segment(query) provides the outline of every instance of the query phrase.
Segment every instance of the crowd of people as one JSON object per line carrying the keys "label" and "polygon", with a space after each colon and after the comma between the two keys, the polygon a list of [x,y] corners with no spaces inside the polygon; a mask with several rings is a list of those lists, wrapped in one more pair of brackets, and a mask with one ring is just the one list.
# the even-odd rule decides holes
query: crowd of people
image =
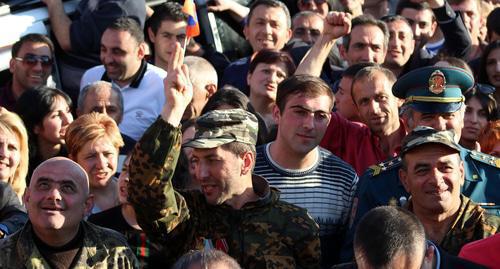
{"label": "crowd of people", "polygon": [[[41,0],[47,7],[52,35],[26,34],[13,45],[9,64],[10,78],[0,84],[0,268],[173,268],[177,269],[308,268],[499,268],[500,228],[500,5],[496,0],[339,0],[213,0],[198,11],[202,33],[217,27],[223,48],[205,38],[188,36],[185,28],[197,20],[183,10],[182,2],[168,0],[150,9],[143,0],[80,1],[74,14],[66,14],[62,0]],[[216,20],[205,20],[207,10],[216,14]]]}

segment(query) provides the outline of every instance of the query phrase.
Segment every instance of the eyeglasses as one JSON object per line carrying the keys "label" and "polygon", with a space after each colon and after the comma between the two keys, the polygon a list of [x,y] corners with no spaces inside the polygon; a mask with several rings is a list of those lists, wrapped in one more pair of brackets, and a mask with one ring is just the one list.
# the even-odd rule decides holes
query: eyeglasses
{"label": "eyeglasses", "polygon": [[476,82],[475,88],[479,91],[484,94],[493,94],[496,90],[493,86],[485,84],[477,83]]}
{"label": "eyeglasses", "polygon": [[304,3],[302,4],[310,4],[308,3],[313,2],[317,5],[320,5],[325,3],[327,1],[325,0],[300,0]]}
{"label": "eyeglasses", "polygon": [[14,59],[21,62],[26,65],[31,67],[35,66],[39,61],[44,69],[52,66],[53,64],[53,59],[49,56],[44,55],[40,56],[31,54],[26,54],[23,58],[19,57],[15,57]]}

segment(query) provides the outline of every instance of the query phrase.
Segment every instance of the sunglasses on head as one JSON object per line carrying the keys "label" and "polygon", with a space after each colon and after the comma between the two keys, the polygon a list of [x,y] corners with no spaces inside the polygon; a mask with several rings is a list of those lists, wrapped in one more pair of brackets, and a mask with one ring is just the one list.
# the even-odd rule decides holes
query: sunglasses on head
{"label": "sunglasses on head", "polygon": [[494,93],[496,89],[493,86],[485,84],[477,83],[476,82],[475,88],[479,91],[484,94],[492,94]]}
{"label": "sunglasses on head", "polygon": [[326,2],[326,0],[300,0],[305,4],[309,4],[311,2],[315,2],[315,4],[320,5]]}
{"label": "sunglasses on head", "polygon": [[26,54],[23,58],[19,57],[15,57],[15,60],[19,61],[26,65],[30,66],[34,66],[39,62],[41,63],[42,67],[46,68],[51,67],[53,63],[53,59],[49,56],[44,55],[40,56],[31,54]]}

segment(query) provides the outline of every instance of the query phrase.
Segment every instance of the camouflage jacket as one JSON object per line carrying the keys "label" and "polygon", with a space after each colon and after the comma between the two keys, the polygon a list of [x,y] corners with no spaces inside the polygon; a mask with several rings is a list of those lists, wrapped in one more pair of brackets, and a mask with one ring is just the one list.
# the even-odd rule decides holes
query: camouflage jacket
{"label": "camouflage jacket", "polygon": [[171,180],[181,148],[181,131],[159,118],[145,133],[136,146],[130,162],[129,200],[135,206],[138,222],[152,240],[156,240],[165,246],[165,257],[171,264],[189,250],[212,247],[223,250],[236,259],[243,268],[319,268],[320,250],[318,226],[304,209],[279,200],[278,192],[270,187],[262,177],[253,177],[254,191],[263,198],[257,201],[248,203],[238,210],[226,205],[211,205],[207,203],[202,193],[198,191],[178,192],[173,189]]}
{"label": "camouflage jacket", "polygon": [[[94,225],[83,220],[81,223],[84,233],[83,246],[73,268],[88,268],[117,269],[138,268],[137,260],[133,253],[129,248],[123,236],[117,232]],[[28,222],[21,230],[0,241],[0,268],[20,268],[37,269],[52,268],[42,256],[35,244],[33,240],[33,232],[31,222]]]}
{"label": "camouflage jacket", "polygon": [[[456,218],[451,225],[449,230],[441,242],[435,242],[449,254],[457,256],[461,248],[467,243],[488,237],[497,233],[500,226],[500,217],[488,214],[484,209],[465,196],[461,194],[461,204]],[[407,205],[409,210],[412,211],[412,200],[410,199]]]}

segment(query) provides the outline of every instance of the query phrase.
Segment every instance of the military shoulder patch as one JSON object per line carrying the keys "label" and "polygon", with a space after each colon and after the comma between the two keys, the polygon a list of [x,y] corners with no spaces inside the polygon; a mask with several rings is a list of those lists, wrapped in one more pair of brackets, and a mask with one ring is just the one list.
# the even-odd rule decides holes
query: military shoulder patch
{"label": "military shoulder patch", "polygon": [[490,155],[476,151],[470,151],[470,155],[473,159],[497,168],[500,168],[500,158]]}
{"label": "military shoulder patch", "polygon": [[376,165],[373,165],[368,168],[371,173],[372,176],[376,176],[387,170],[388,170],[393,167],[397,166],[401,163],[401,159],[400,157],[396,157],[387,161],[380,163]]}

